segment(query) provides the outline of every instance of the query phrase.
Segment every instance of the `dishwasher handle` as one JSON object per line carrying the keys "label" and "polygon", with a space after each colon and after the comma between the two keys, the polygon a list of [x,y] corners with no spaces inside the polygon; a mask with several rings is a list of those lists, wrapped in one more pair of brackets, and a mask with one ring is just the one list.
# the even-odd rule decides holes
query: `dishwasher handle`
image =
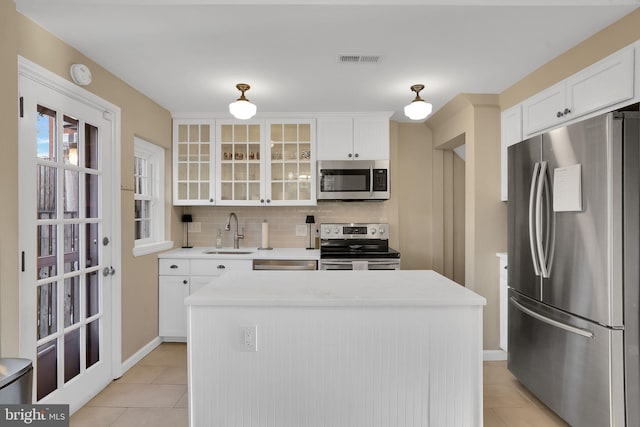
{"label": "dishwasher handle", "polygon": [[317,270],[317,261],[313,260],[253,260],[253,270],[260,271],[290,271],[313,270]]}

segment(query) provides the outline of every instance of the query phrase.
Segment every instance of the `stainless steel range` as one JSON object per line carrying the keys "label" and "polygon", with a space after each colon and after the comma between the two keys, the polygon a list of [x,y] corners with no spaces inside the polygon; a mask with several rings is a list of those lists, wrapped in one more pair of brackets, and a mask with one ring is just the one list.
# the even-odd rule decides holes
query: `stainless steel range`
{"label": "stainless steel range", "polygon": [[389,247],[389,225],[380,223],[366,224],[342,223],[320,224],[320,237],[321,241],[320,250],[321,255],[320,264],[320,270],[400,270],[400,253]]}

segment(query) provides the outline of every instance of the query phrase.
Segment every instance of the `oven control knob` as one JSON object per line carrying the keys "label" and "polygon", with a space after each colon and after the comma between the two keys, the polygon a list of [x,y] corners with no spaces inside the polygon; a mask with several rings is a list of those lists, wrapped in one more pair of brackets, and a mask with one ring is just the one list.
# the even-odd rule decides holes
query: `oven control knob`
{"label": "oven control knob", "polygon": [[372,228],[370,232],[372,235],[375,235],[377,230],[374,228]]}
{"label": "oven control knob", "polygon": [[385,229],[384,228],[380,228],[379,230],[379,234],[382,235],[385,233]]}
{"label": "oven control knob", "polygon": [[336,227],[334,230],[334,232],[335,234],[339,234],[339,228]]}

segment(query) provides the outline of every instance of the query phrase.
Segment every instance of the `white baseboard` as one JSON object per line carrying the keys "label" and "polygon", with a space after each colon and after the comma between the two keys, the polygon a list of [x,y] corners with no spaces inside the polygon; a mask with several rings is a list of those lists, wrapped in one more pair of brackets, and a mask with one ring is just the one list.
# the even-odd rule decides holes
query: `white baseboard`
{"label": "white baseboard", "polygon": [[152,351],[158,346],[160,345],[162,341],[160,337],[156,337],[137,352],[122,363],[122,367],[121,372],[122,375],[136,364]]}
{"label": "white baseboard", "polygon": [[500,361],[507,360],[507,354],[505,351],[501,350],[483,350],[483,361]]}

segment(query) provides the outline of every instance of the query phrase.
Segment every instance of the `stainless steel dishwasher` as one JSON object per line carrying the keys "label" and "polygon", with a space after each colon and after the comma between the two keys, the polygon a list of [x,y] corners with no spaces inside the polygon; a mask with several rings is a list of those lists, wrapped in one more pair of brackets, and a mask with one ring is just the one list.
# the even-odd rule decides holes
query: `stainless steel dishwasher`
{"label": "stainless steel dishwasher", "polygon": [[253,259],[253,270],[259,270],[263,271],[272,270],[287,270],[291,271],[298,270],[317,270],[317,260],[290,260],[258,259]]}

